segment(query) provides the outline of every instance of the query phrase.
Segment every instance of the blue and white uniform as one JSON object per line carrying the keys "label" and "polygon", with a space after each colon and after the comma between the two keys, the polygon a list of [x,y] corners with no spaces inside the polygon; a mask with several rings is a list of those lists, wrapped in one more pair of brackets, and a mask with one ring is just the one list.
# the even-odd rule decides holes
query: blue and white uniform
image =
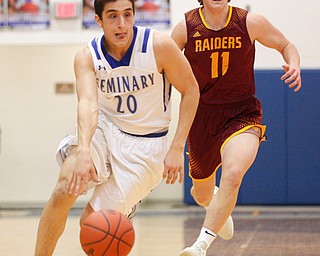
{"label": "blue and white uniform", "polygon": [[108,54],[103,46],[104,36],[95,38],[89,45],[93,58],[96,71],[98,89],[99,93],[99,104],[100,110],[110,118],[110,120],[122,130],[129,133],[140,135],[163,132],[168,130],[170,119],[170,111],[167,111],[170,92],[170,85],[166,80],[164,75],[159,73],[156,63],[153,50],[153,34],[152,30],[138,27],[134,27],[134,34],[133,43],[121,61],[117,61]]}
{"label": "blue and white uniform", "polygon": [[[134,37],[130,47],[121,61],[116,60],[108,54],[104,46],[104,35],[94,38],[88,45],[91,52],[96,72],[97,85],[98,89],[99,113],[98,127],[92,141],[91,152],[92,158],[100,178],[103,182],[95,187],[90,203],[94,210],[98,210],[102,208],[110,208],[118,210],[126,214],[130,212],[131,208],[147,195],[161,182],[164,168],[163,161],[168,149],[167,134],[171,117],[170,96],[172,87],[163,74],[159,73],[156,63],[153,47],[153,30],[145,28],[134,26]],[[60,143],[57,154],[57,160],[61,164],[66,157],[71,145],[77,145],[77,136],[67,136]]]}

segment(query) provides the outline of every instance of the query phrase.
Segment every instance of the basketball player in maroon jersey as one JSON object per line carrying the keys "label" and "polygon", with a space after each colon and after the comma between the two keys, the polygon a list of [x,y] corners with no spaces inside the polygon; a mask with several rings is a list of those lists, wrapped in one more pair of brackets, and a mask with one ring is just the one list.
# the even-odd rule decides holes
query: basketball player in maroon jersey
{"label": "basketball player in maroon jersey", "polygon": [[[225,239],[230,239],[233,235],[233,224],[231,214],[235,207],[239,190],[243,177],[254,161],[256,157],[260,143],[264,139],[265,126],[261,124],[262,116],[261,103],[255,96],[254,70],[255,40],[267,47],[277,50],[282,56],[285,62],[283,66],[284,72],[281,80],[296,92],[301,88],[300,63],[299,53],[294,45],[276,28],[264,17],[229,5],[230,0],[198,0],[201,6],[186,13],[184,20],[177,24],[172,33],[173,38],[181,50],[185,49],[185,54],[191,65],[200,87],[200,102],[197,113],[188,137],[188,145],[190,164],[190,175],[193,181],[191,193],[196,202],[207,209],[204,223],[198,238],[192,246],[185,248],[179,256],[205,256],[208,248],[218,234]],[[214,193],[216,180],[216,170],[222,165],[222,173],[219,190]]]}

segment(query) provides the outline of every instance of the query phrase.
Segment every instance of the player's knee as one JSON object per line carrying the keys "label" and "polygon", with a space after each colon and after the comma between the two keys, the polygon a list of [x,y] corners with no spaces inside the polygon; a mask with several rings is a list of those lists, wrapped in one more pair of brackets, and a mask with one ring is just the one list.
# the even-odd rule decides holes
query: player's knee
{"label": "player's knee", "polygon": [[198,205],[199,205],[203,207],[207,207],[210,203],[211,201],[211,197],[209,200],[208,197],[202,196],[198,196],[194,198]]}
{"label": "player's knee", "polygon": [[222,179],[230,185],[228,186],[231,186],[235,188],[235,189],[240,187],[243,177],[245,172],[242,170],[238,168],[234,168],[230,169],[224,173]]}
{"label": "player's knee", "polygon": [[70,195],[67,186],[67,180],[65,179],[59,179],[59,180],[56,186],[52,195],[52,198],[53,206],[61,206],[65,201],[69,200],[69,198],[73,195]]}
{"label": "player's knee", "polygon": [[208,206],[212,199],[212,195],[209,194],[211,193],[206,193],[196,192],[196,191],[193,186],[190,191],[192,196],[198,205],[205,207]]}

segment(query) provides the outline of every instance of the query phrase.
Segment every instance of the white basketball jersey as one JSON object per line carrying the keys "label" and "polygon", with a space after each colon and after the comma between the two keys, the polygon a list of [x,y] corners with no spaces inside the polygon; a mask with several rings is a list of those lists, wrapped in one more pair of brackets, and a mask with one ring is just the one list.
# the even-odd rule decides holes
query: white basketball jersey
{"label": "white basketball jersey", "polygon": [[96,71],[100,113],[106,115],[121,130],[128,133],[138,135],[157,134],[168,130],[171,117],[170,97],[172,87],[163,74],[159,73],[156,64],[153,47],[153,30],[136,26],[134,26],[134,36],[130,47],[121,61],[118,61],[108,54],[103,44],[104,39],[103,35],[95,38],[88,44],[90,48]]}

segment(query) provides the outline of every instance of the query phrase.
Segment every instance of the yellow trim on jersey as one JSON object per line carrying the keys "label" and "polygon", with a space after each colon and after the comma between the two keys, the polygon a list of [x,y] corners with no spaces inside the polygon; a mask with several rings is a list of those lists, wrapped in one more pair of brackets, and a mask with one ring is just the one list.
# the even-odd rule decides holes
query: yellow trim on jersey
{"label": "yellow trim on jersey", "polygon": [[[238,135],[244,132],[249,129],[254,127],[258,127],[261,129],[261,133],[260,142],[264,140],[264,135],[266,130],[266,126],[265,125],[253,124],[255,125],[250,125],[246,126],[238,131],[234,133],[225,140],[220,149],[220,155],[225,145],[229,140],[237,135]],[[217,170],[221,167],[222,163],[220,163],[216,168],[212,174],[208,177],[204,179],[196,179],[191,176],[190,171],[190,163],[189,166],[189,173],[188,171],[189,177],[193,180],[194,180],[198,182],[205,181],[212,177],[212,176],[216,174]]]}
{"label": "yellow trim on jersey", "polygon": [[210,176],[204,179],[196,179],[192,177],[190,172],[191,168],[189,163],[189,170],[188,174],[191,179],[196,181],[198,182],[202,182],[207,180],[212,177],[212,176],[216,174],[217,170],[219,169],[222,164],[221,162]]}
{"label": "yellow trim on jersey", "polygon": [[227,20],[223,28],[225,28],[230,22],[232,16],[232,12],[233,8],[232,6],[229,6],[229,12]]}
{"label": "yellow trim on jersey", "polygon": [[[199,14],[203,23],[204,24],[206,28],[211,29],[212,29],[205,20],[202,10],[203,7],[200,7],[199,10]],[[225,28],[229,23],[231,19],[232,13],[232,8],[234,7],[230,6],[229,7],[229,11],[227,20],[223,27],[221,29]]]}
{"label": "yellow trim on jersey", "polygon": [[266,126],[257,124],[253,124],[255,125],[250,125],[246,126],[238,131],[234,133],[225,140],[220,149],[220,155],[225,145],[229,140],[237,135],[241,134],[242,133],[251,128],[255,127],[259,127],[261,130],[261,135],[260,140],[263,140],[266,128]]}

